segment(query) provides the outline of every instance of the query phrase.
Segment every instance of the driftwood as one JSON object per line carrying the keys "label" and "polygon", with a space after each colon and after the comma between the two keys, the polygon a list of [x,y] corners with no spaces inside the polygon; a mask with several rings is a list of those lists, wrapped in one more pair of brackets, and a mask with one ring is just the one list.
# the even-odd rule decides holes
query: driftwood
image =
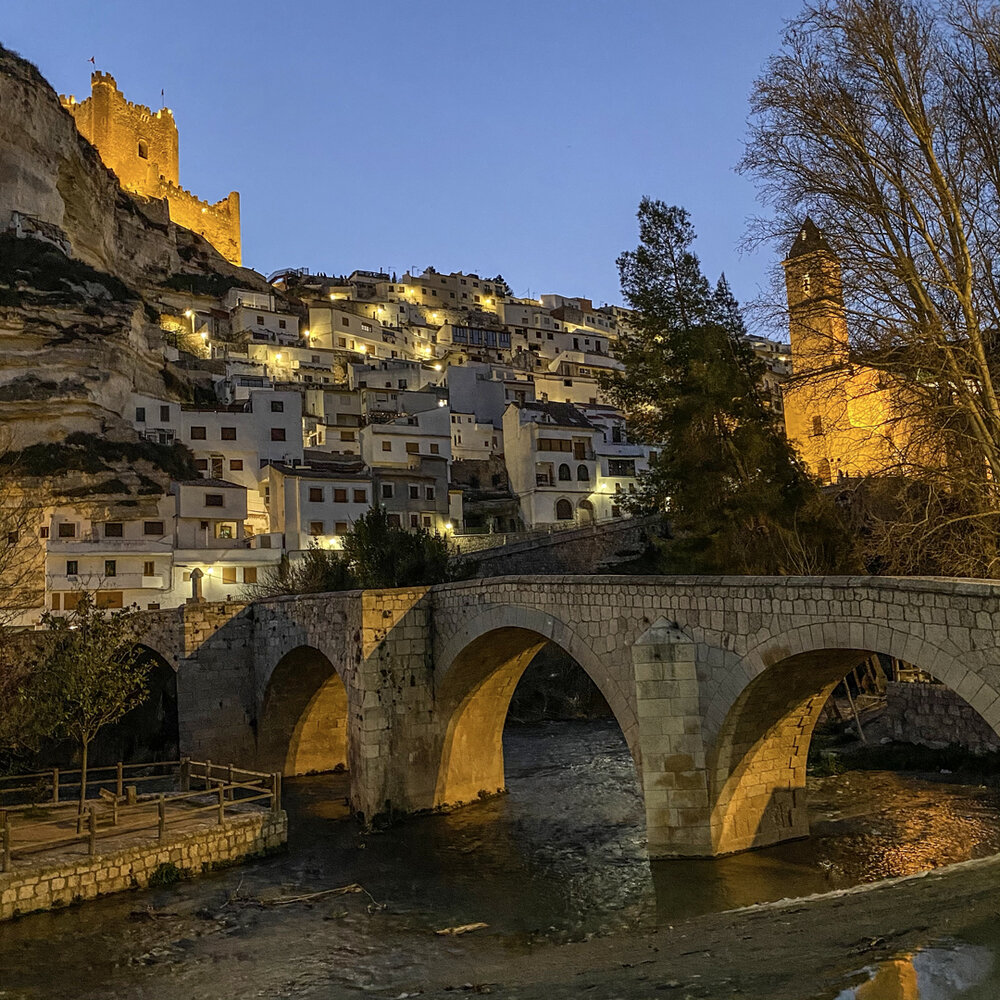
{"label": "driftwood", "polygon": [[440,929],[435,931],[435,935],[448,936],[456,936],[488,927],[488,923],[480,922],[473,923]]}

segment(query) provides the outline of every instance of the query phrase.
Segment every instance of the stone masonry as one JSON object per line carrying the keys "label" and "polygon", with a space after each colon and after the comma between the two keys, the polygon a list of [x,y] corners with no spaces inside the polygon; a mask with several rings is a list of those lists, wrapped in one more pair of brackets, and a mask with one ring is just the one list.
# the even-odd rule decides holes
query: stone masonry
{"label": "stone masonry", "polygon": [[204,604],[150,614],[143,641],[177,669],[182,753],[219,762],[256,759],[259,767],[293,773],[332,767],[347,757],[353,807],[364,819],[453,806],[504,788],[501,734],[511,693],[527,663],[546,642],[555,642],[574,658],[602,691],[621,727],[638,769],[646,804],[650,856],[706,856],[756,847],[807,834],[804,768],[813,727],[828,693],[851,668],[876,651],[916,664],[953,690],[994,732],[1000,724],[1000,586],[947,579],[557,576],[520,576],[485,579],[412,590],[353,592],[266,600],[248,606]]}
{"label": "stone masonry", "polygon": [[10,872],[0,875],[0,921],[19,915],[58,907],[108,894],[147,886],[151,876],[160,865],[171,863],[183,871],[197,872],[259,854],[284,844],[287,837],[287,818],[285,813],[260,810],[228,819],[224,825],[203,826],[195,830],[175,833],[164,838],[90,857],[72,858],[32,865],[30,857],[18,861]]}

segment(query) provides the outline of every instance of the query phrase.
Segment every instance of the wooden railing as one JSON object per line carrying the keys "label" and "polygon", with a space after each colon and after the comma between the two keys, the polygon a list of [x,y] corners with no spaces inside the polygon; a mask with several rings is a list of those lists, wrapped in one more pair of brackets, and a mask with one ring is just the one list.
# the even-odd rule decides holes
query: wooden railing
{"label": "wooden railing", "polygon": [[[32,803],[0,808],[0,872],[9,872],[16,857],[85,843],[88,855],[95,855],[97,840],[156,829],[156,839],[163,839],[167,831],[203,814],[213,813],[218,824],[226,823],[226,811],[258,802],[276,812],[281,810],[281,774],[251,771],[232,764],[221,765],[184,758],[178,761],[131,765],[119,764],[88,770],[87,788],[97,785],[99,798],[85,800],[83,815],[72,808],[73,802],[59,796],[69,788],[80,788],[80,770],[56,770],[0,777],[0,794],[34,793]],[[138,785],[143,782],[158,782],[177,786],[139,798]],[[41,809],[61,809],[61,815],[51,819],[36,819],[34,815]],[[130,776],[125,784],[128,771],[158,769],[162,773]],[[89,774],[112,771],[111,776],[89,778]],[[47,792],[44,802],[37,792]],[[76,781],[66,780],[76,774]]]}

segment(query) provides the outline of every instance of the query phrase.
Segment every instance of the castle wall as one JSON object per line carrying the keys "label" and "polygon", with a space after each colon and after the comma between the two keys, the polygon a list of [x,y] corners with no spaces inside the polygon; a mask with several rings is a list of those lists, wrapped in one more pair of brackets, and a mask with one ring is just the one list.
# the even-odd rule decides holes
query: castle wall
{"label": "castle wall", "polygon": [[239,196],[236,191],[214,204],[200,199],[179,185],[179,145],[178,132],[171,110],[165,109],[155,111],[127,100],[109,74],[96,72],[92,74],[92,95],[80,103],[71,96],[61,98],[62,105],[73,117],[81,134],[97,148],[103,162],[116,174],[123,188],[148,198],[167,199],[171,221],[204,236],[228,261],[241,265],[240,209]]}

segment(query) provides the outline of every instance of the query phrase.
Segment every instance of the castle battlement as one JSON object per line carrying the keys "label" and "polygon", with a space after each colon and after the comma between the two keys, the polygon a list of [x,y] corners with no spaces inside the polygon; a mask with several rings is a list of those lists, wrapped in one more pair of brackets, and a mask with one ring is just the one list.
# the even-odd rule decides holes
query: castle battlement
{"label": "castle battlement", "polygon": [[216,203],[205,202],[179,185],[178,132],[171,109],[164,108],[154,112],[149,107],[128,101],[118,88],[117,82],[111,74],[98,70],[91,73],[92,95],[79,103],[74,96],[59,95],[61,104],[73,117],[81,134],[96,147],[103,161],[117,176],[123,188],[144,197],[167,199],[171,220],[204,236],[227,259],[238,265],[241,261],[241,246],[238,193],[233,192]]}

